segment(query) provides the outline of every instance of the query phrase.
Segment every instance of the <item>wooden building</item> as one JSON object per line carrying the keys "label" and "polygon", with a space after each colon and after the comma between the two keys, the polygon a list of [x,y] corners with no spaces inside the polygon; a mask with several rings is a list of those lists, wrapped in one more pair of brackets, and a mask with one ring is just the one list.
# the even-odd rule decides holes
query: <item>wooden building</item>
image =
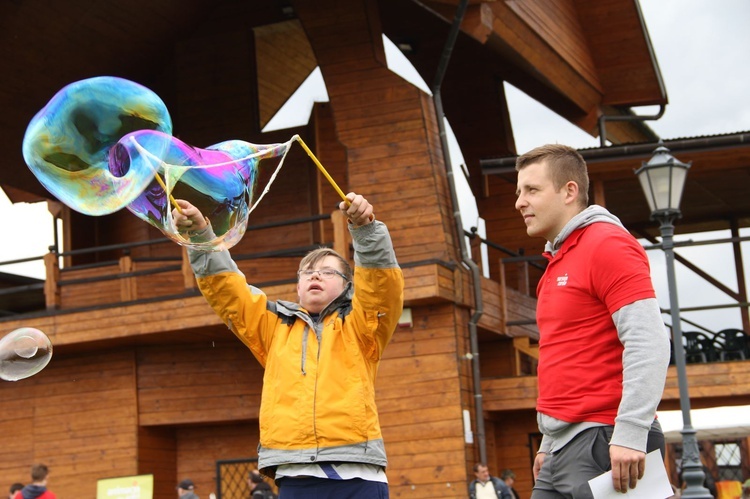
{"label": "wooden building", "polygon": [[[230,138],[269,144],[300,134],[344,190],[364,193],[389,227],[406,280],[405,305],[411,313],[385,352],[377,383],[377,399],[388,455],[391,496],[416,498],[465,497],[473,463],[486,459],[493,474],[512,467],[517,476],[516,490],[528,497],[532,486],[531,466],[538,437],[534,414],[536,391],[533,289],[540,269],[513,256],[540,254],[543,241],[529,239],[515,209],[514,141],[502,82],[511,83],[595,137],[604,124],[611,145],[585,152],[591,167],[593,201],[611,208],[638,237],[655,238],[657,231],[632,171],[655,150],[659,138],[629,108],[644,105],[667,106],[667,95],[636,0],[470,0],[467,6],[457,0],[180,0],[111,2],[20,0],[0,3],[1,82],[0,87],[0,184],[13,202],[49,200],[50,211],[64,223],[57,248],[45,257],[48,278],[42,283],[5,284],[1,300],[3,334],[25,325],[45,331],[55,346],[51,364],[28,380],[0,384],[0,487],[28,479],[29,465],[41,461],[51,466],[50,488],[61,497],[95,497],[97,479],[153,473],[156,499],[170,498],[179,479],[192,477],[202,498],[217,489],[217,461],[256,457],[262,369],[242,344],[227,331],[196,290],[183,250],[125,210],[103,217],[86,217],[53,200],[24,165],[20,147],[27,122],[63,85],[92,76],[115,75],[145,84],[163,98],[172,116],[177,137],[201,148]],[[346,251],[349,245],[341,221],[329,216],[339,198],[300,148],[294,148],[272,190],[252,216],[246,236],[232,251],[246,277],[271,297],[296,300],[294,278],[299,257],[312,247],[328,244]],[[692,163],[679,230],[739,229],[748,225],[750,170],[747,133],[665,142],[675,155]],[[489,278],[481,277],[480,259],[461,249],[462,233],[452,178],[461,171],[446,158],[441,115],[447,116],[461,146],[490,245]],[[688,366],[694,407],[750,402],[750,360]],[[316,66],[321,70],[331,102],[316,104],[307,126],[265,134],[260,131]],[[382,33],[400,47],[433,90],[431,97],[387,69]],[[671,367],[662,408],[678,408],[676,377]],[[747,305],[743,279],[733,299]],[[454,20],[462,20],[453,46],[451,34]]]}

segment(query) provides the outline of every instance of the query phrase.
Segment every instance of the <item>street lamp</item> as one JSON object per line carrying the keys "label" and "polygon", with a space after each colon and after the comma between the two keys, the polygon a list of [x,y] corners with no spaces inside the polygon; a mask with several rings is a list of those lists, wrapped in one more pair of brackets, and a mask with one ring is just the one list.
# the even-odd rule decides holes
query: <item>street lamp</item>
{"label": "street lamp", "polygon": [[671,314],[674,358],[677,371],[681,411],[683,419],[682,440],[682,474],[686,487],[682,494],[682,498],[692,498],[709,499],[713,497],[703,485],[705,478],[700,459],[700,454],[691,420],[685,354],[683,344],[674,266],[674,220],[682,215],[679,208],[688,169],[692,165],[681,162],[672,156],[667,148],[660,143],[650,160],[635,172],[640,182],[651,211],[651,219],[659,221],[662,240],[662,248],[665,254]]}

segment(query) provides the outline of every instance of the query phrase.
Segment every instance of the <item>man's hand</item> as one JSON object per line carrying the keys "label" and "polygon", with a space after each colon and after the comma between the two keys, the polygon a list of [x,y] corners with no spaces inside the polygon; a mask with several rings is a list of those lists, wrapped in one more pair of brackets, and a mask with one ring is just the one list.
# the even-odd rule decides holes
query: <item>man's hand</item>
{"label": "man's hand", "polygon": [[546,453],[542,452],[536,453],[535,459],[533,465],[533,474],[534,480],[536,480],[540,471],[542,466],[545,459]]}
{"label": "man's hand", "polygon": [[369,224],[374,220],[373,207],[363,196],[351,192],[345,196],[349,202],[349,206],[343,201],[339,204],[339,208],[354,226],[363,226]]}
{"label": "man's hand", "polygon": [[645,463],[646,453],[625,447],[614,445],[610,445],[610,457],[612,469],[612,476],[614,489],[619,492],[626,492],[629,488],[634,489],[638,480],[642,478],[645,470]]}
{"label": "man's hand", "polygon": [[176,227],[179,232],[198,232],[206,228],[208,224],[207,221],[203,215],[197,208],[187,201],[179,199],[175,200],[180,209],[179,211],[176,207],[172,212],[172,216]]}

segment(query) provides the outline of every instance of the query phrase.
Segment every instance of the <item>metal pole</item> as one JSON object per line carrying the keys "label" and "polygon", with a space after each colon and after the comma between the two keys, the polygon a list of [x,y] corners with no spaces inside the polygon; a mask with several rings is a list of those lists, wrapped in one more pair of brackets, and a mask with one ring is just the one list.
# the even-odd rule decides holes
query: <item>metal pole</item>
{"label": "metal pole", "polygon": [[662,240],[662,246],[665,253],[670,304],[675,363],[678,377],[680,404],[683,419],[682,440],[682,478],[686,485],[681,497],[688,498],[713,499],[712,495],[704,486],[705,476],[700,459],[699,448],[695,436],[696,432],[691,423],[690,404],[686,371],[685,351],[683,345],[675,272],[674,257],[674,244],[673,240],[674,230],[673,221],[677,214],[666,214],[659,217]]}

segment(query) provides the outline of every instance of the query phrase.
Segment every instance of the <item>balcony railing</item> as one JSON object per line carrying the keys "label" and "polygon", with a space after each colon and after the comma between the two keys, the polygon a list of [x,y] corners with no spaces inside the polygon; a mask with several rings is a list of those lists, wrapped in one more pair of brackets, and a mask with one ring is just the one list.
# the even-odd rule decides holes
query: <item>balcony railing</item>
{"label": "balcony railing", "polygon": [[[536,335],[527,333],[513,334],[517,360],[522,356],[532,359],[539,356],[533,344],[529,344],[521,337],[526,336],[532,339],[538,339],[538,331],[533,313],[515,314],[506,307],[513,294],[529,297],[535,302],[535,291],[532,286],[541,276],[546,266],[546,259],[540,255],[524,255],[482,238],[474,231],[464,233],[472,241],[472,253],[476,261],[481,261],[481,246],[484,245],[489,251],[498,252],[504,255],[499,260],[499,277],[504,295],[503,302],[506,309],[504,315],[506,329],[534,328]],[[688,331],[685,335],[685,347],[689,362],[717,362],[729,360],[750,360],[750,336],[741,329],[729,329],[713,330],[681,316],[682,322],[690,325],[701,333]],[[729,296],[735,302],[723,304],[681,308],[679,312],[688,312],[734,308],[742,309],[743,324],[746,321],[748,305],[742,285],[740,292],[735,292],[685,259],[676,254],[677,259],[704,279],[708,285],[715,287]],[[750,240],[747,236],[699,241],[686,241],[674,243],[676,247],[682,247],[717,244],[735,244]],[[707,338],[700,344],[688,341],[693,335],[702,334]],[[659,244],[644,247],[647,251],[662,248]],[[662,313],[670,312],[663,308]]]}
{"label": "balcony railing", "polygon": [[[4,262],[0,262],[0,270],[6,265],[43,260],[46,271],[45,281],[7,274],[4,280],[6,287],[0,289],[0,309],[6,310],[6,316],[13,315],[13,302],[37,303],[34,311],[24,306],[20,313],[62,310],[75,310],[157,299],[162,299],[196,294],[194,277],[188,261],[186,248],[173,256],[135,257],[131,255],[137,247],[176,244],[165,237],[148,241],[83,248],[59,253],[53,246],[46,255]],[[351,243],[344,216],[338,211],[332,214],[298,218],[247,227],[247,232],[320,223],[329,224],[322,233],[333,233],[333,240],[308,245],[249,253],[233,252],[233,257],[244,274],[253,276],[253,281],[259,285],[293,283],[299,258],[311,250],[323,246],[331,247],[347,258],[351,258]],[[63,260],[82,255],[104,255],[121,252],[118,258],[91,264],[61,266]],[[44,300],[39,299],[42,291]]]}

